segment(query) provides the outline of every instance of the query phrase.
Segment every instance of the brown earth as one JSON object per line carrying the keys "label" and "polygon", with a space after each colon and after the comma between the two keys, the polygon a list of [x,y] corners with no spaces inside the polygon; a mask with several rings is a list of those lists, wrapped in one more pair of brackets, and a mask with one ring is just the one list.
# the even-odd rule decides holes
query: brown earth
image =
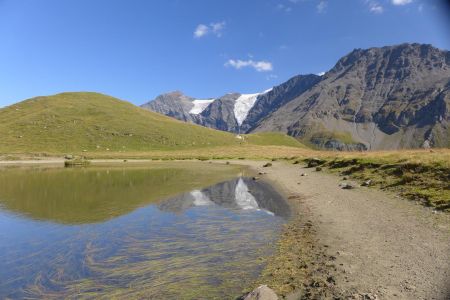
{"label": "brown earth", "polygon": [[[296,246],[295,242],[290,241],[287,245],[281,240],[281,252],[276,255],[290,256],[288,268],[297,264],[292,258],[298,253],[297,259],[306,261],[303,274],[309,282],[302,287],[295,287],[295,278],[287,278],[274,280],[274,288],[281,296],[286,295],[286,288],[290,283],[293,291],[287,299],[334,299],[450,299],[450,215],[427,208],[389,193],[361,186],[354,182],[355,189],[342,189],[339,185],[343,180],[338,176],[282,162],[272,162],[273,167],[263,168],[263,162],[251,161],[236,161],[236,163],[248,165],[258,172],[266,172],[261,177],[271,182],[289,197],[298,211],[298,220],[293,219],[293,224],[287,227],[284,237],[292,238],[293,235],[309,243],[302,246]],[[269,268],[280,269],[275,267],[269,263]],[[304,172],[308,176],[300,176]]]}

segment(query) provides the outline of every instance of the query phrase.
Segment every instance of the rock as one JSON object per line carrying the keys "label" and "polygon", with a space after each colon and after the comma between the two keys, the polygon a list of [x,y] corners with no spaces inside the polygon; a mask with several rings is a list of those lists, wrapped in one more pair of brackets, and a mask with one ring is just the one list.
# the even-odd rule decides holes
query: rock
{"label": "rock", "polygon": [[364,293],[362,294],[356,294],[352,295],[352,299],[369,300],[376,300],[380,299],[377,295],[369,293]]}
{"label": "rock", "polygon": [[317,172],[322,171],[322,167],[316,167],[316,169],[315,169]]}
{"label": "rock", "polygon": [[348,177],[345,176],[344,175],[343,180],[348,180]]}
{"label": "rock", "polygon": [[326,162],[323,160],[321,160],[317,158],[312,158],[305,161],[307,161],[307,167],[309,168],[316,167],[323,164],[324,163]]}
{"label": "rock", "polygon": [[354,187],[352,184],[348,183],[341,183],[339,186],[343,189],[353,189]]}
{"label": "rock", "polygon": [[231,163],[228,161],[227,160],[226,165],[229,165]]}
{"label": "rock", "polygon": [[264,167],[271,167],[272,165],[272,163],[267,163],[262,166]]}
{"label": "rock", "polygon": [[259,177],[254,176],[254,177],[251,178],[255,181],[259,180]]}
{"label": "rock", "polygon": [[371,186],[372,182],[373,181],[369,179],[369,180],[364,181],[361,185],[362,186]]}
{"label": "rock", "polygon": [[244,298],[244,300],[278,300],[278,298],[275,292],[266,285],[262,285],[255,289]]}
{"label": "rock", "polygon": [[429,140],[425,140],[422,145],[422,148],[425,149],[430,149],[431,147],[430,142]]}
{"label": "rock", "polygon": [[265,172],[259,172],[258,175],[264,175],[268,173]]}
{"label": "rock", "polygon": [[408,284],[404,286],[406,290],[410,291],[414,291],[416,290],[416,286],[409,284]]}
{"label": "rock", "polygon": [[301,176],[307,176],[307,173],[301,173]]}
{"label": "rock", "polygon": [[70,160],[74,159],[74,156],[69,154],[70,155],[65,155],[64,158],[68,160]]}

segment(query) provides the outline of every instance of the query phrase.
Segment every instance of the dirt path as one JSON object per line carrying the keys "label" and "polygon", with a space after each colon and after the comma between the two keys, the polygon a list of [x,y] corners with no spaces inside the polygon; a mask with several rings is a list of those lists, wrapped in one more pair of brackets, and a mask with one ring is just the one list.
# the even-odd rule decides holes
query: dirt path
{"label": "dirt path", "polygon": [[[337,287],[348,295],[353,293],[376,299],[450,299],[450,217],[446,214],[438,213],[409,201],[370,188],[360,187],[350,190],[345,190],[338,187],[341,180],[338,176],[303,168],[283,162],[275,162],[272,167],[262,168],[262,162],[238,161],[268,174],[262,175],[272,182],[288,195],[298,195],[302,212],[307,215],[315,227],[321,249],[325,249],[327,255],[336,257],[335,264],[337,268],[334,275]],[[299,176],[306,172],[309,176]]]}

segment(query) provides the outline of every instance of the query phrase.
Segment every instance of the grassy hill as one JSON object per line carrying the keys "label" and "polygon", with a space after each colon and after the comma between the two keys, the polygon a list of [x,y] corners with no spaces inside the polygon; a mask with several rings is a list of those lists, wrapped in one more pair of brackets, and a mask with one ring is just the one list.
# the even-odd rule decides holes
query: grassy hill
{"label": "grassy hill", "polygon": [[108,151],[117,152],[165,150],[182,150],[221,146],[258,145],[278,145],[298,147],[303,146],[294,139],[284,135],[272,133],[266,134],[248,135],[244,140],[238,139],[232,134],[178,121],[168,117],[139,108],[130,103],[103,94],[82,92],[75,93],[65,93],[49,96],[33,98],[10,106],[0,110],[0,153],[46,152],[51,153],[82,152],[103,152]]}

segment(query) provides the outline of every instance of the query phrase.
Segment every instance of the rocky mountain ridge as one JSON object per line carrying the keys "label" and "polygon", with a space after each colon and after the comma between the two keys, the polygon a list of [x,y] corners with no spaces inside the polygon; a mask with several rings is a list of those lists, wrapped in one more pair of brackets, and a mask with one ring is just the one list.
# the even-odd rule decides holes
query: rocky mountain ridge
{"label": "rocky mountain ridge", "polygon": [[[368,150],[450,146],[450,52],[438,49],[430,45],[418,44],[402,44],[400,45],[366,49],[356,49],[339,60],[334,67],[322,76],[310,74],[296,76],[268,91],[252,95],[228,94],[206,104],[198,114],[189,113],[193,106],[194,99],[178,92],[162,95],[142,107],[182,120],[225,131],[246,133],[265,131],[281,131],[319,148],[339,150]],[[236,115],[236,109],[243,97],[247,100],[241,115]]]}

